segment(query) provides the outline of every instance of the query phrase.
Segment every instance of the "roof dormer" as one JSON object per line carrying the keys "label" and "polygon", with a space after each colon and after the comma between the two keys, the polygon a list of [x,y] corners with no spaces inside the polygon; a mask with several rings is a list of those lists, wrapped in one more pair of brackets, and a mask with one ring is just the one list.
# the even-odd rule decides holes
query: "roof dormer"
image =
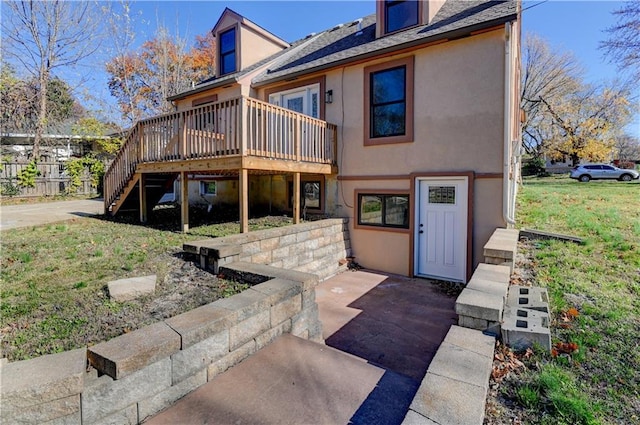
{"label": "roof dormer", "polygon": [[446,0],[376,0],[376,37],[380,37],[416,26],[429,24]]}
{"label": "roof dormer", "polygon": [[217,75],[221,76],[231,74],[242,70],[288,47],[288,43],[237,13],[226,7],[212,31],[213,36],[217,39]]}

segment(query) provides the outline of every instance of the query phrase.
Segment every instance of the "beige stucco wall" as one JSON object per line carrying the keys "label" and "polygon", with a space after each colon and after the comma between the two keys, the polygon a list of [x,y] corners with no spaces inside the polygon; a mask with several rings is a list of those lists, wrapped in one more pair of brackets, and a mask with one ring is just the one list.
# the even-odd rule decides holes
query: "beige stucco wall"
{"label": "beige stucco wall", "polygon": [[282,47],[274,43],[261,34],[258,33],[247,27],[241,26],[241,38],[240,61],[241,69],[248,67],[282,50]]}
{"label": "beige stucco wall", "polygon": [[[326,120],[343,127],[339,132],[340,147],[339,170],[341,176],[353,177],[395,175],[407,175],[414,173],[469,171],[491,174],[492,178],[478,179],[473,182],[473,265],[481,260],[483,247],[495,227],[505,226],[502,215],[502,172],[504,129],[504,29],[426,48],[409,53],[415,56],[415,79],[414,142],[379,146],[364,146],[363,110],[364,67],[376,63],[392,60],[406,55],[391,56],[375,61],[334,71],[327,74],[326,88],[334,90],[334,103],[326,106]],[[411,274],[410,261],[411,254],[410,235],[387,231],[354,228],[356,217],[354,190],[409,189],[410,180],[363,180],[357,181],[327,181],[327,196],[337,198],[335,203],[342,206],[334,211],[336,215],[349,217],[352,243],[357,262],[364,266],[401,274]],[[345,112],[343,122],[341,107],[343,101]]]}

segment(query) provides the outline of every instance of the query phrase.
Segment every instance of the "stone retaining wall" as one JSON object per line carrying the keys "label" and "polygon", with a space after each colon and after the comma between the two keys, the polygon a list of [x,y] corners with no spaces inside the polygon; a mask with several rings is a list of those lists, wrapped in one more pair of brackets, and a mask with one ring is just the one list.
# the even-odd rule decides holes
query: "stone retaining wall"
{"label": "stone retaining wall", "polygon": [[337,273],[340,269],[345,267],[345,259],[350,256],[351,250],[347,219],[326,219],[317,221],[218,238],[207,239],[186,243],[182,246],[185,252],[200,256],[202,267],[209,267],[217,273],[217,268],[237,261],[268,265],[279,268],[316,274],[323,280]]}
{"label": "stone retaining wall", "polygon": [[223,299],[91,347],[1,365],[0,423],[6,424],[94,424],[137,423],[167,407],[177,400],[262,348],[285,332],[322,343],[322,334],[315,297],[315,286],[319,280],[316,275],[238,262],[228,266],[228,273],[260,275],[271,278],[229,298]]}

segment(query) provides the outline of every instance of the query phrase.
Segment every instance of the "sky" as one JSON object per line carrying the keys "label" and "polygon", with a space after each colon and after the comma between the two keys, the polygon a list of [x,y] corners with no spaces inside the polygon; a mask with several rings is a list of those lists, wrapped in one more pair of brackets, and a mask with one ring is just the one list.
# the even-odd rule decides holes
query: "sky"
{"label": "sky", "polygon": [[[375,0],[320,1],[240,1],[236,0],[196,1],[138,1],[132,3],[138,35],[136,41],[140,44],[153,36],[158,24],[167,27],[172,34],[177,34],[189,41],[211,30],[224,9],[228,7],[285,40],[290,42],[300,39],[313,32],[319,32],[341,23],[346,23],[375,12]],[[586,77],[588,81],[596,83],[615,78],[618,74],[615,65],[607,63],[597,45],[607,36],[605,29],[614,24],[615,20],[611,12],[623,5],[621,1],[595,1],[525,0],[523,4],[523,36],[528,33],[535,33],[545,39],[554,47],[573,52],[586,69]],[[110,98],[105,79],[101,81],[100,71],[96,69],[93,92]],[[635,120],[626,130],[640,138],[640,114],[636,114]]]}

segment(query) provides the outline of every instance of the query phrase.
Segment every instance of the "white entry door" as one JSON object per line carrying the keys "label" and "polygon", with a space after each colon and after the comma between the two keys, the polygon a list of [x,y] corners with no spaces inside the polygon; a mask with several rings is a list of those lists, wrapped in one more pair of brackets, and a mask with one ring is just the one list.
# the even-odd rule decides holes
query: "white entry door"
{"label": "white entry door", "polygon": [[467,247],[468,177],[430,178],[418,179],[416,187],[416,240],[415,255],[416,275],[462,282],[466,281]]}

